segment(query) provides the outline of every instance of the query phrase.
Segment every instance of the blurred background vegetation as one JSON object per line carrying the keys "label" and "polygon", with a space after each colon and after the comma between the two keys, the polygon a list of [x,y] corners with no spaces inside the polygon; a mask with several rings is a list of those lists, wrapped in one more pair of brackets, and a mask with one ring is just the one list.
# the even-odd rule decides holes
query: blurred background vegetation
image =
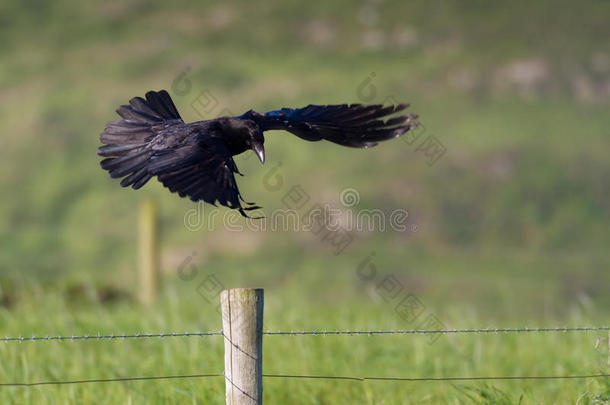
{"label": "blurred background vegetation", "polygon": [[[601,322],[609,320],[610,170],[610,114],[610,6],[606,1],[515,1],[507,3],[476,1],[437,1],[215,2],[137,0],[93,2],[24,0],[0,3],[0,164],[0,334],[90,331],[101,318],[111,332],[114,326],[183,327],[201,329],[201,310],[217,323],[215,307],[202,300],[196,281],[185,283],[176,273],[186,260],[198,267],[200,280],[212,274],[226,286],[259,286],[267,288],[269,327],[386,327],[415,328],[417,324],[405,324],[379,296],[374,285],[365,285],[354,270],[373,251],[380,274],[393,275],[448,327]],[[354,241],[340,254],[318,236],[308,232],[228,231],[217,223],[214,230],[189,231],[183,216],[196,205],[171,194],[154,180],[139,192],[123,189],[99,168],[98,136],[107,121],[117,119],[114,110],[132,97],[163,88],[169,90],[185,122],[215,117],[227,111],[237,115],[251,108],[259,111],[310,104],[399,101],[411,103],[428,135],[434,135],[447,151],[433,166],[416,146],[396,139],[370,150],[350,150],[328,143],[307,143],[280,131],[267,136],[265,166],[245,157],[238,162],[245,177],[237,179],[245,198],[263,205],[265,214],[284,207],[281,199],[293,185],[300,185],[314,202],[340,206],[340,191],[354,187],[362,197],[354,209],[409,210],[409,232],[353,232]],[[137,324],[148,313],[134,305],[137,213],[140,203],[150,197],[158,203],[161,215],[163,290],[154,323]],[[284,186],[274,191],[265,186],[265,176],[279,164]],[[557,398],[575,398],[559,384],[548,389]],[[175,312],[177,299],[201,309]],[[217,100],[202,113],[201,94]],[[37,320],[24,320],[35,309]],[[333,394],[319,394],[320,404]],[[214,210],[206,205],[204,219]],[[370,403],[384,403],[373,395]]]}

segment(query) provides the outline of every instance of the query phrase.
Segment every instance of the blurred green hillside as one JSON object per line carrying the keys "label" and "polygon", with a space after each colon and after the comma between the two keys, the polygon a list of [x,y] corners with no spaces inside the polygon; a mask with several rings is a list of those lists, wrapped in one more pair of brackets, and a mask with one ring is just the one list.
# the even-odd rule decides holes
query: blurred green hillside
{"label": "blurred green hillside", "polygon": [[[342,2],[301,4],[284,2],[214,4],[111,1],[97,4],[26,1],[0,5],[0,33],[2,37],[0,71],[1,180],[4,192],[0,205],[2,223],[0,265],[5,272],[53,275],[60,272],[110,272],[131,260],[134,218],[138,201],[152,194],[162,206],[165,242],[168,249],[212,235],[185,233],[181,216],[193,205],[168,194],[157,184],[151,184],[141,193],[123,190],[100,171],[95,153],[103,123],[116,118],[114,108],[149,89],[168,88],[186,120],[196,120],[229,112],[237,115],[250,108],[261,110],[314,103],[409,101],[427,131],[442,143],[447,151],[433,167],[415,147],[397,140],[370,151],[345,150],[331,144],[309,144],[280,132],[268,136],[268,168],[281,161],[285,176],[304,186],[316,200],[336,199],[343,188],[355,187],[363,198],[358,208],[404,208],[423,222],[416,242],[418,249],[474,249],[521,250],[542,254],[602,255],[610,240],[608,215],[610,204],[608,141],[610,86],[608,3],[590,1],[585,8],[566,1],[495,5],[484,2]],[[263,205],[268,211],[281,206],[278,197],[260,188],[265,169],[248,160],[240,184],[246,197]],[[307,235],[281,235],[288,247],[302,244]],[[215,98],[216,106],[201,107],[203,91]],[[270,233],[253,236],[268,243],[281,243]]]}
{"label": "blurred green hillside", "polygon": [[[195,287],[176,278],[177,269],[192,259],[202,273],[216,275],[225,286],[263,286],[270,297],[270,325],[280,328],[355,327],[386,328],[392,318],[400,329],[417,327],[403,324],[354,273],[357,266],[374,251],[375,264],[384,274],[393,275],[448,326],[606,323],[610,314],[610,255],[610,132],[610,3],[603,1],[438,1],[226,2],[119,0],[96,2],[26,0],[0,3],[0,270],[0,334],[91,331],[97,318],[108,328],[196,328],[199,315],[190,307],[203,305]],[[394,140],[369,150],[352,150],[328,143],[308,143],[284,132],[270,133],[266,140],[267,160],[264,166],[246,155],[237,161],[244,176],[237,179],[244,198],[262,205],[264,215],[285,207],[283,199],[293,186],[301,186],[312,202],[341,208],[341,191],[355,188],[360,198],[352,210],[408,210],[408,231],[352,232],[353,242],[338,255],[331,244],[311,232],[229,231],[219,222],[227,209],[204,206],[203,230],[187,230],[184,217],[198,205],[171,194],[155,180],[138,192],[123,188],[99,168],[98,137],[106,122],[117,119],[114,109],[151,89],[168,89],[185,121],[309,104],[408,102],[422,124],[417,141]],[[160,206],[164,295],[153,322],[134,307],[137,217],[139,204],[150,197]],[[500,371],[488,367],[469,372],[551,374],[552,362],[542,370],[513,365]],[[557,384],[548,389],[559,402],[582,394],[584,387]],[[446,151],[433,164],[420,146],[431,135]],[[332,403],[332,395],[321,388],[318,403]],[[567,370],[579,371],[576,350]],[[380,403],[378,393],[367,398],[370,403]],[[26,316],[35,310],[40,324]],[[534,350],[525,356],[534,363]],[[115,301],[119,307],[99,305]],[[268,186],[281,178],[281,186]]]}

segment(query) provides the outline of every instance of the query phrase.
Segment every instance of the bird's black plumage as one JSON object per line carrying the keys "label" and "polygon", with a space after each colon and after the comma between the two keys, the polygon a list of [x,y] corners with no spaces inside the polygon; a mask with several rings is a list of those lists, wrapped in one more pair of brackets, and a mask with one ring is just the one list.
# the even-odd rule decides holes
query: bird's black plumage
{"label": "bird's black plumage", "polygon": [[145,99],[138,97],[132,98],[129,104],[118,107],[117,112],[123,119],[109,122],[100,136],[103,146],[98,149],[98,154],[106,158],[100,164],[114,178],[123,178],[120,186],[138,189],[154,176],[172,192],[176,192],[182,197],[188,196],[191,200],[223,205],[237,210],[246,217],[246,211],[260,208],[252,203],[245,202],[239,192],[235,178],[236,173],[240,174],[232,157],[252,149],[264,163],[263,132],[269,130],[285,130],[309,141],[327,140],[343,146],[366,148],[374,146],[379,142],[397,137],[416,127],[416,115],[402,112],[409,106],[405,104],[394,106],[352,104],[334,105],[311,105],[298,109],[285,108],[262,114],[251,110],[238,117],[224,117],[190,123],[184,123],[168,93],[163,90],[147,92]]}

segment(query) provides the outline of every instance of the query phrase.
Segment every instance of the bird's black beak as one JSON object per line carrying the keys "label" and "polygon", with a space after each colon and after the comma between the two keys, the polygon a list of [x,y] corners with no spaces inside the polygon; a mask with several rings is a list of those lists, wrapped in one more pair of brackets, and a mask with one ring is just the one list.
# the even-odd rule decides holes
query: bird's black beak
{"label": "bird's black beak", "polygon": [[265,152],[264,147],[262,143],[255,143],[252,145],[252,149],[255,153],[261,162],[262,163],[264,163],[265,159]]}

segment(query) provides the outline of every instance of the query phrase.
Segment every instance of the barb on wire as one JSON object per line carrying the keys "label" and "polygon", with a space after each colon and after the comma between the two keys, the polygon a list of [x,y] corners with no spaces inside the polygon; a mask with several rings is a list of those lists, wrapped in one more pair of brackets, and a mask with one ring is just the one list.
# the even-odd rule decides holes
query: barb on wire
{"label": "barb on wire", "polygon": [[251,359],[255,361],[258,359],[252,355],[253,354],[248,353],[242,349],[239,345],[235,343],[222,331],[220,333],[228,343],[238,351],[240,352]]}
{"label": "barb on wire", "polygon": [[258,400],[246,392],[241,388],[238,386],[230,379],[225,375],[225,381],[227,381],[232,387],[236,389],[242,394],[249,398],[251,400],[255,402]]}

